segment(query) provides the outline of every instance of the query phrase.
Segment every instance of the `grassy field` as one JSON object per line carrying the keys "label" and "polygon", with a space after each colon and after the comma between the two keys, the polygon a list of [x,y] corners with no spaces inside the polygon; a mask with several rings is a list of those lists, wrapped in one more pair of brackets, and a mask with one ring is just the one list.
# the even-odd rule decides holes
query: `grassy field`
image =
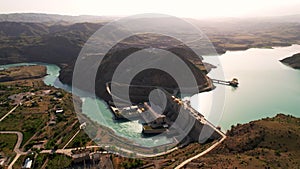
{"label": "grassy field", "polygon": [[13,134],[0,134],[0,152],[2,152],[6,157],[11,158],[15,156],[14,147],[17,141],[17,135]]}
{"label": "grassy field", "polygon": [[71,158],[63,155],[53,154],[55,155],[50,155],[50,156],[47,167],[45,168],[50,169],[59,169],[68,167],[71,163],[72,162]]}
{"label": "grassy field", "polygon": [[48,115],[46,114],[25,114],[27,115],[20,113],[17,109],[16,112],[14,112],[7,117],[7,118],[2,121],[0,126],[0,130],[5,131],[21,131],[23,134],[23,140],[22,145],[36,133],[42,129],[46,123],[48,119]]}
{"label": "grassy field", "polygon": [[[78,147],[82,147],[86,145],[87,146],[92,145],[96,145],[90,138],[82,129],[77,136],[73,139],[67,147],[68,148]],[[75,135],[75,132],[74,133]]]}

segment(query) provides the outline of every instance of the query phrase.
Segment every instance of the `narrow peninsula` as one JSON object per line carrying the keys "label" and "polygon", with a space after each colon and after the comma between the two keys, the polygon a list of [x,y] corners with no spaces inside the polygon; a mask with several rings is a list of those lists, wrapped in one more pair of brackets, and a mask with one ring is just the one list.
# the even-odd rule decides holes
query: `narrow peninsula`
{"label": "narrow peninsula", "polygon": [[281,63],[282,61],[282,63],[287,65],[295,69],[300,69],[300,53],[296,53],[298,54],[294,54],[293,56],[285,58],[285,59],[280,60]]}

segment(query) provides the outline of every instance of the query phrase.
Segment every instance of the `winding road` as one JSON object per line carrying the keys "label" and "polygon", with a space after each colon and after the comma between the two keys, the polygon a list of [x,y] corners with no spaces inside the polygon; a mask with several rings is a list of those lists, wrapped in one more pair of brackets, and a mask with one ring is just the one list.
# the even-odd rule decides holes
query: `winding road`
{"label": "winding road", "polygon": [[[134,151],[133,151],[126,149],[117,147],[115,147],[121,151],[128,153],[134,153],[138,156],[145,157],[155,157],[167,154],[172,152],[178,149],[178,147],[176,147],[165,152],[163,152],[155,154],[147,154],[137,153]],[[81,147],[65,149],[58,149],[54,152],[60,154],[64,154],[68,156],[72,156],[72,152],[73,150],[82,149],[100,148],[102,147],[108,148],[112,146],[107,145],[105,146],[91,146]],[[39,153],[53,153],[53,150],[43,150]],[[117,155],[121,155],[116,152],[111,151],[107,151],[107,153],[115,154]]]}
{"label": "winding road", "polygon": [[[26,155],[27,153],[22,151],[19,149],[21,144],[23,140],[23,134],[21,132],[17,131],[0,131],[0,134],[16,134],[18,137],[16,145],[15,143],[14,151],[16,154],[15,158],[13,160],[8,167],[8,169],[12,169],[12,167],[14,164],[18,159],[21,155]],[[6,114],[0,119],[0,123],[2,121],[16,109],[20,104],[18,104],[13,108]]]}
{"label": "winding road", "polygon": [[213,125],[208,121],[206,121],[205,124],[209,125],[211,127],[222,136],[222,138],[210,147],[204,151],[182,162],[182,163],[175,167],[175,169],[179,169],[183,167],[189,163],[193,160],[194,160],[208,153],[216,147],[226,139],[226,135],[222,132],[219,130]]}
{"label": "winding road", "polygon": [[27,153],[22,151],[19,149],[23,139],[23,134],[21,132],[15,131],[0,131],[0,134],[16,134],[18,137],[16,145],[15,143],[14,151],[16,152],[16,156],[15,157],[8,167],[8,169],[12,169],[12,167],[14,164],[18,159],[21,155],[26,155]]}

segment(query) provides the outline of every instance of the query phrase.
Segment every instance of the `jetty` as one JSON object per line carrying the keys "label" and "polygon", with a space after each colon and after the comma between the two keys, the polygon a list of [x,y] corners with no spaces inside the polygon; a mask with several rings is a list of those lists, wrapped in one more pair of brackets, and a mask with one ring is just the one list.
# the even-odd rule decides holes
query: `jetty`
{"label": "jetty", "polygon": [[233,78],[231,81],[227,81],[215,79],[211,79],[213,83],[222,84],[222,85],[226,85],[234,87],[238,87],[239,83],[237,78]]}

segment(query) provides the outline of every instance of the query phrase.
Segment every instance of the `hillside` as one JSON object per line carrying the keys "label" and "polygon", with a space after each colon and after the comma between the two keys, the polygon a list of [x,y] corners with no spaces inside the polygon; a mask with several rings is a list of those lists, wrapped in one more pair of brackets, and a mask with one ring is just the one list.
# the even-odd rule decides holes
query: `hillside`
{"label": "hillside", "polygon": [[2,39],[0,43],[0,64],[23,62],[43,62],[56,64],[62,67],[62,65],[69,65],[75,61],[83,45],[88,38],[90,36],[99,28],[103,25],[102,24],[84,23],[68,25],[52,25],[50,26],[43,23],[32,23],[10,22],[0,22],[0,38]]}
{"label": "hillside", "polygon": [[233,126],[227,133],[228,138],[217,148],[207,155],[199,159],[192,161],[192,163],[188,164],[187,168],[193,168],[197,167],[206,168],[275,168],[298,168],[300,165],[300,119],[289,115],[278,114],[276,117],[270,118],[266,118],[241,125]]}
{"label": "hillside", "polygon": [[[56,64],[62,69],[59,77],[62,82],[68,84],[72,84],[72,75],[75,62],[84,44],[92,34],[104,25],[107,21],[96,22],[86,18],[98,18],[90,16],[69,16],[38,14],[5,14],[0,16],[0,50],[0,64],[16,63],[23,62],[42,62]],[[264,19],[257,21],[253,20],[238,20],[238,19],[218,21],[219,20],[200,20],[186,19],[202,30],[208,36],[218,53],[223,53],[228,50],[243,50],[256,47],[287,46],[293,44],[300,44],[300,24],[291,20],[288,22],[278,22],[280,19],[273,18],[271,19]],[[107,61],[112,62],[105,66],[99,68],[99,74],[104,72],[106,79],[97,81],[102,88],[97,91],[98,96],[102,96],[107,97],[107,93],[103,95],[104,91],[103,85],[110,80],[110,76],[114,69],[117,63],[120,63],[124,57],[133,53],[140,49],[155,45],[166,49],[184,59],[195,75],[200,87],[206,84],[203,88],[207,87],[207,80],[203,78],[202,72],[195,68],[194,65],[205,73],[210,70],[204,70],[202,61],[186,46],[166,41],[166,36],[153,36],[150,38],[136,38],[130,43],[126,42],[122,43],[114,48],[114,53],[107,54]],[[163,85],[167,87],[173,87],[177,85],[173,82],[169,84],[170,77],[162,76],[158,78],[165,82]],[[168,22],[167,18],[164,18],[155,24],[162,22]],[[161,76],[161,71],[155,73]],[[88,23],[90,21],[95,23]]]}
{"label": "hillside", "polygon": [[[68,25],[47,25],[43,23],[26,23],[4,22],[0,22],[3,28],[0,35],[5,40],[0,45],[0,64],[23,62],[42,62],[56,64],[62,68],[60,76],[61,81],[68,84],[72,84],[72,75],[74,64],[81,49],[87,39],[98,29],[102,26],[102,24],[86,23],[79,23]],[[177,40],[171,37],[154,35],[136,35],[121,42],[112,49],[106,56],[99,68],[98,77],[95,84],[99,86],[96,91],[99,96],[106,100],[110,99],[108,94],[105,89],[106,83],[111,81],[112,75],[115,70],[124,58],[141,49],[149,48],[151,46],[158,48],[167,50],[179,56],[191,69],[197,80],[199,87],[199,91],[206,90],[211,87],[207,78],[202,71],[207,72],[200,58],[189,48],[183,45]],[[147,79],[149,83],[146,85],[157,85],[162,87],[177,88],[176,82],[165,73],[160,71],[147,72],[141,73],[135,84],[140,84]],[[91,65],[87,65],[83,77],[88,76]],[[87,82],[82,86],[76,86],[86,90],[90,89],[86,84],[94,82]],[[151,76],[147,76],[150,72]],[[198,68],[202,70],[201,72]]]}
{"label": "hillside", "polygon": [[296,54],[295,54],[292,56],[281,60],[279,61],[291,67],[296,69],[300,69],[300,53]]}

